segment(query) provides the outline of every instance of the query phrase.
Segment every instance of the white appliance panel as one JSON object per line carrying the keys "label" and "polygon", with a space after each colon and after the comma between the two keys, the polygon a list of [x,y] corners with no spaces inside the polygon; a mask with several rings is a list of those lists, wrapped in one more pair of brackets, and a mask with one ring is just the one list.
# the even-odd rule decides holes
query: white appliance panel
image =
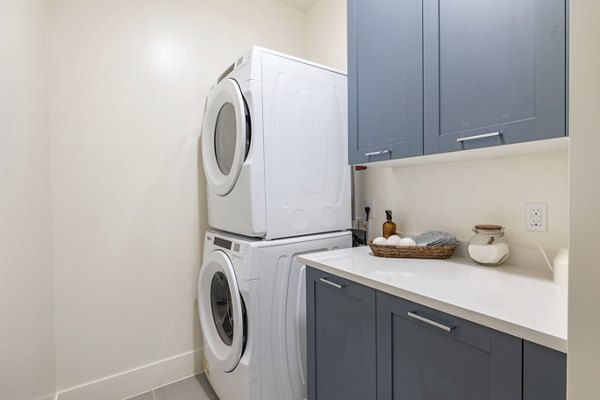
{"label": "white appliance panel", "polygon": [[350,168],[347,164],[347,135],[346,76],[276,55],[264,53],[263,58],[263,107],[265,114],[263,121],[264,136],[267,221],[268,236],[277,237],[324,232],[349,228],[350,223],[350,189],[349,180]]}

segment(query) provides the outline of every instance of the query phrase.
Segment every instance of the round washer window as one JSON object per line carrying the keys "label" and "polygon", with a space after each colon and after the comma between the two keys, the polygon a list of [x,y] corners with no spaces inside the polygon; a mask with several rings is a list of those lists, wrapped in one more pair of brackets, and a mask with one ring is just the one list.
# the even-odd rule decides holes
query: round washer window
{"label": "round washer window", "polygon": [[236,116],[234,106],[230,103],[226,103],[221,108],[218,114],[215,127],[215,153],[217,164],[220,170],[224,175],[228,175],[231,170],[236,147]]}
{"label": "round washer window", "polygon": [[211,305],[213,320],[217,329],[217,331],[221,339],[226,345],[231,346],[233,340],[234,328],[234,324],[232,308],[232,300],[229,285],[226,277],[222,272],[218,272],[213,275],[211,286]]}

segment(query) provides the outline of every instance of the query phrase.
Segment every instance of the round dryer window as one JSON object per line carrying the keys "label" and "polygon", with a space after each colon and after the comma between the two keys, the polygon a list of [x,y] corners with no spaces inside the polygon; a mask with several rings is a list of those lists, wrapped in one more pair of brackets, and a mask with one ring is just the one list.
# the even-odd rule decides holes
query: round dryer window
{"label": "round dryer window", "polygon": [[218,114],[215,129],[215,155],[217,164],[220,170],[224,175],[228,175],[232,168],[236,145],[236,120],[235,109],[231,103],[224,104]]}
{"label": "round dryer window", "polygon": [[205,355],[211,364],[225,372],[231,372],[238,364],[243,354],[247,335],[247,328],[244,304],[239,289],[234,269],[230,259],[225,252],[218,250],[210,252],[205,258],[200,273],[198,284],[198,301],[200,322],[205,344]]}
{"label": "round dryer window", "polygon": [[207,107],[202,132],[202,155],[205,173],[210,189],[220,196],[225,196],[232,190],[236,183],[244,161],[249,150],[251,130],[249,113],[238,84],[232,79],[224,79],[216,85],[209,95],[207,102]]}

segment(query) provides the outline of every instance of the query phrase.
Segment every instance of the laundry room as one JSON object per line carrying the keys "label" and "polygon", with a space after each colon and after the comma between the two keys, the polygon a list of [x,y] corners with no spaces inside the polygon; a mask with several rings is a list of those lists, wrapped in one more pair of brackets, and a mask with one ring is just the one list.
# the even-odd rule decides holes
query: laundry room
{"label": "laundry room", "polygon": [[[600,145],[599,3],[591,0],[461,0],[437,1],[287,0],[1,0],[0,9],[0,400],[349,400],[353,399],[536,400],[592,400],[600,390],[598,359],[600,265],[595,251],[600,165],[594,149]],[[483,262],[470,250],[482,237],[484,250],[495,253]],[[411,241],[406,247],[389,243],[392,234]],[[388,236],[382,228],[388,217],[395,225]]]}

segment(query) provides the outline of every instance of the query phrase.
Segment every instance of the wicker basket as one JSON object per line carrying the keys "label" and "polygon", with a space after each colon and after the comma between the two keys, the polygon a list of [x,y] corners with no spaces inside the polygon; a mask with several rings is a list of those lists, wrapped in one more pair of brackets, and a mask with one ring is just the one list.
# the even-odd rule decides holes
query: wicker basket
{"label": "wicker basket", "polygon": [[391,258],[405,258],[428,259],[447,259],[451,257],[457,245],[439,247],[419,246],[400,247],[385,245],[376,245],[370,240],[368,244],[374,255],[378,257]]}

